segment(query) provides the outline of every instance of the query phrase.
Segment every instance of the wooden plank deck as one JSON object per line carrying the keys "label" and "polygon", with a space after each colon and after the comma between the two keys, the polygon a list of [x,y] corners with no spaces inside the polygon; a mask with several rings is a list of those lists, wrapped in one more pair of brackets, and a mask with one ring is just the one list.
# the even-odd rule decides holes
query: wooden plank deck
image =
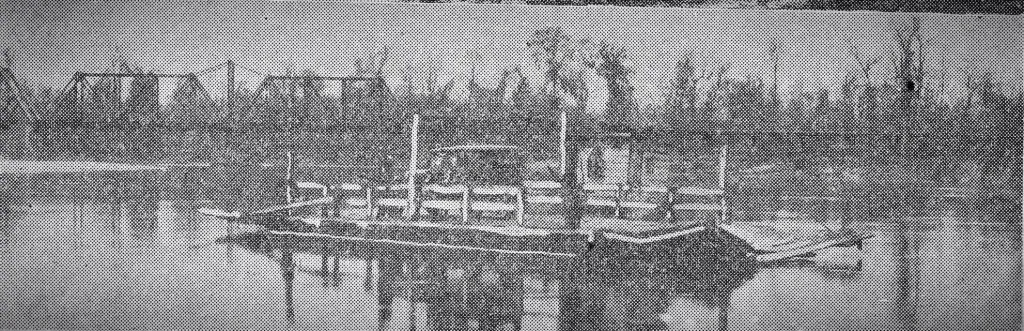
{"label": "wooden plank deck", "polygon": [[465,250],[494,252],[506,254],[529,255],[543,255],[561,257],[573,257],[579,254],[555,252],[538,251],[511,250],[490,248],[455,245],[425,242],[415,242],[377,238],[368,238],[362,237],[334,235],[319,233],[271,230],[267,232],[274,234],[301,237],[349,240],[392,244],[409,246],[424,247],[430,247]]}
{"label": "wooden plank deck", "polygon": [[[578,229],[567,229],[563,215],[553,214],[527,214],[520,225],[515,218],[507,217],[500,218],[490,217],[473,218],[472,222],[462,223],[459,218],[451,215],[420,215],[417,220],[411,221],[399,215],[383,215],[373,220],[365,208],[339,210],[338,216],[329,217],[309,216],[292,216],[286,218],[319,228],[334,225],[354,225],[362,229],[379,228],[412,228],[486,232],[512,238],[522,238],[527,237],[540,238],[553,235],[570,235],[587,237],[592,242],[598,233],[608,239],[643,245],[689,235],[706,230],[700,226],[688,227],[665,222],[651,222],[591,214],[584,216]],[[720,228],[748,243],[758,253],[756,260],[762,262],[772,262],[800,256],[830,247],[843,245],[866,239],[868,235],[852,233],[839,235],[828,230],[819,224],[811,223],[784,231],[779,228],[794,227],[793,224],[770,224],[737,222],[732,224],[721,224]],[[204,209],[200,213],[221,218],[238,220],[241,214]]]}
{"label": "wooden plank deck", "polygon": [[[459,230],[475,230],[489,232],[511,236],[544,236],[552,234],[588,234],[596,232],[612,232],[635,235],[650,232],[668,230],[678,226],[670,223],[660,223],[593,215],[585,215],[578,230],[570,230],[565,227],[564,217],[557,215],[526,215],[522,226],[508,219],[482,218],[466,224],[462,224],[451,221],[439,221],[429,220],[409,221],[405,219],[396,217],[382,217],[376,220],[369,220],[364,211],[354,210],[346,210],[340,217],[294,217],[295,220],[314,226],[322,226],[326,224],[352,224],[360,227],[381,226],[436,228]],[[218,216],[213,213],[206,213],[212,216]],[[223,214],[230,217],[236,214]]]}

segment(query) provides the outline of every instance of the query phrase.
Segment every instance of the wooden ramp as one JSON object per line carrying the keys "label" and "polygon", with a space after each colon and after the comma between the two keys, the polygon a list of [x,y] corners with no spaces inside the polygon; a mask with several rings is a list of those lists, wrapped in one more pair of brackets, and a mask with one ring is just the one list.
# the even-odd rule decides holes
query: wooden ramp
{"label": "wooden ramp", "polygon": [[761,223],[737,223],[731,224],[721,224],[720,228],[747,242],[755,251],[771,253],[789,250],[806,246],[805,243],[810,242],[820,241],[822,237],[826,235],[825,228],[818,226],[811,226],[801,229],[790,229],[786,231],[781,230],[782,227]]}
{"label": "wooden ramp", "polygon": [[771,253],[759,254],[755,257],[758,262],[773,262],[800,256],[830,247],[837,246],[850,240],[846,238],[840,238],[838,239],[826,240],[819,242],[809,242],[801,243],[801,246],[787,250]]}
{"label": "wooden ramp", "polygon": [[808,224],[804,229],[786,231],[782,231],[768,224],[750,223],[741,223],[737,224],[724,224],[719,227],[745,241],[752,246],[757,254],[756,259],[760,262],[773,262],[806,255],[827,248],[847,245],[867,239],[872,236],[864,233],[849,232],[837,233],[831,231],[818,224]]}

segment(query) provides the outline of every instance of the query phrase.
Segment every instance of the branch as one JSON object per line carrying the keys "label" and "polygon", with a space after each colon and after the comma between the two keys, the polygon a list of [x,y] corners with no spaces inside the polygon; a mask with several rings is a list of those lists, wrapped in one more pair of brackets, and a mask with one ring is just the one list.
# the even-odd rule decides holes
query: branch
{"label": "branch", "polygon": [[388,59],[389,55],[389,47],[385,46],[382,52],[383,54],[375,72],[377,77],[381,77],[382,75],[382,69],[383,67],[386,63]]}

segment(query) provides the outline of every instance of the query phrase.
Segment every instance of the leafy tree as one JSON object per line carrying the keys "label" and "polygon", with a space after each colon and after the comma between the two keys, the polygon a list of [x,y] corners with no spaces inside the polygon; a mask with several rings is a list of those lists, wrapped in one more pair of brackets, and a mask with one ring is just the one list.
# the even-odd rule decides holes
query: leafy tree
{"label": "leafy tree", "polygon": [[560,94],[565,93],[571,95],[577,103],[573,107],[566,109],[567,140],[565,154],[565,171],[562,175],[562,181],[570,193],[567,203],[566,214],[567,223],[570,228],[578,227],[582,214],[580,197],[572,194],[578,194],[578,177],[577,170],[582,138],[580,130],[587,93],[585,85],[582,81],[582,76],[579,71],[573,72],[570,67],[571,62],[578,58],[578,45],[558,27],[548,27],[535,32],[526,45],[531,48],[534,61],[543,68],[548,93],[552,95],[551,102],[551,112],[560,112]]}
{"label": "leafy tree", "polygon": [[[158,122],[159,118],[158,79],[150,71],[150,75],[134,78],[131,82],[129,86],[127,97],[124,102],[124,110],[120,116],[130,122],[149,124]],[[141,69],[137,72],[141,72]]]}
{"label": "leafy tree", "polygon": [[625,64],[626,58],[626,52],[624,48],[614,46],[602,41],[597,47],[596,53],[585,60],[586,65],[595,70],[596,74],[605,79],[608,92],[608,98],[605,117],[606,121],[613,127],[624,127],[632,125],[631,120],[636,110],[636,102],[634,98],[634,89],[629,80],[629,76],[633,71]]}

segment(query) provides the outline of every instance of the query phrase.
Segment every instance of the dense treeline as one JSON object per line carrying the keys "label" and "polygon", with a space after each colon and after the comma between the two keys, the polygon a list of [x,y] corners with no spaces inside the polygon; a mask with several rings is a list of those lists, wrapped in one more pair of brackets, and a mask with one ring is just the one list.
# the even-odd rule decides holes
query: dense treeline
{"label": "dense treeline", "polygon": [[[627,65],[628,50],[608,43],[573,39],[555,27],[536,32],[529,46],[545,76],[544,86],[531,86],[519,67],[506,70],[495,87],[482,86],[475,77],[465,86],[456,87],[453,80],[442,82],[435,71],[423,79],[407,77],[401,86],[390,87],[369,79],[328,91],[327,83],[311,71],[284,73],[295,79],[270,82],[256,89],[237,88],[232,101],[222,96],[214,98],[197,80],[179,79],[169,100],[158,100],[157,78],[148,78],[142,69],[123,65],[122,72],[143,75],[124,84],[116,78],[97,78],[78,98],[46,88],[25,91],[30,108],[45,124],[71,126],[101,123],[177,126],[199,125],[328,128],[388,128],[390,123],[405,123],[412,112],[464,122],[506,122],[518,129],[517,124],[557,122],[558,107],[580,108],[589,97],[583,74],[589,70],[607,81],[606,113],[595,118],[574,108],[584,125],[605,125],[690,131],[790,132],[848,134],[903,134],[933,136],[983,135],[1001,137],[1020,137],[1022,93],[1009,94],[990,73],[968,71],[966,81],[952,83],[925,70],[921,47],[918,22],[914,20],[894,33],[901,45],[893,61],[897,70],[883,81],[869,78],[868,72],[877,70],[879,59],[857,59],[862,67],[852,68],[836,94],[823,87],[783,92],[771,79],[753,76],[737,79],[727,74],[730,65],[699,67],[696,59],[683,54],[663,91],[663,103],[642,103],[635,100],[630,79],[634,69]],[[950,97],[947,92],[951,84],[964,84],[967,94]],[[8,125],[18,121],[19,111],[5,111],[0,121]],[[372,77],[375,73],[361,64],[355,76]],[[455,89],[465,90],[468,95],[457,99],[450,97]]]}
{"label": "dense treeline", "polygon": [[[405,76],[401,85],[388,87],[382,79],[365,79],[337,87],[310,71],[285,73],[293,79],[276,80],[254,89],[238,88],[228,97],[213,97],[197,80],[181,79],[167,101],[160,102],[157,78],[146,76],[142,69],[123,65],[120,70],[143,75],[126,83],[113,78],[96,79],[78,98],[46,89],[24,91],[30,107],[42,121],[33,123],[27,140],[20,134],[18,112],[9,107],[4,113],[5,152],[10,157],[198,161],[272,158],[283,149],[307,150],[327,161],[357,162],[406,153],[410,113],[423,113],[424,141],[431,145],[469,143],[508,143],[522,146],[539,160],[556,154],[559,111],[568,110],[575,137],[585,138],[603,130],[627,130],[654,142],[644,148],[657,149],[707,146],[726,138],[734,147],[735,158],[752,164],[781,161],[803,164],[853,156],[865,164],[891,163],[894,157],[920,160],[929,165],[926,176],[938,178],[969,161],[984,172],[1003,171],[1005,176],[1019,178],[1023,95],[1010,93],[989,73],[969,73],[964,82],[951,82],[926,71],[918,22],[910,19],[892,32],[898,46],[891,61],[896,69],[885,80],[870,79],[880,59],[857,59],[860,67],[852,68],[837,92],[818,87],[781,94],[772,77],[734,78],[727,64],[701,67],[695,57],[681,56],[658,102],[639,102],[634,95],[628,49],[605,42],[573,39],[557,27],[535,31],[527,46],[543,76],[543,84],[531,84],[520,67],[505,70],[496,86],[483,86],[475,76],[464,86],[440,79],[436,71],[422,77]],[[608,98],[602,114],[591,114],[583,109],[590,97],[584,74],[595,74],[605,81]],[[355,76],[377,78],[386,56],[357,63]],[[966,94],[951,98],[946,91],[949,84],[965,84]],[[456,88],[467,93],[455,99]]]}

